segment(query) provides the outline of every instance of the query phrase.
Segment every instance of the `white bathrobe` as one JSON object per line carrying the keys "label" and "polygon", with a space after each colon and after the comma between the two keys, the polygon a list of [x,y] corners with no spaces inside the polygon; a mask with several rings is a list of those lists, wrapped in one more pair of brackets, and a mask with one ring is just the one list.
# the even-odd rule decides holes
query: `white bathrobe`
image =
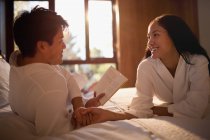
{"label": "white bathrobe", "polygon": [[187,64],[181,56],[178,63],[176,71],[174,78],[165,66],[160,59],[156,59],[148,58],[142,61],[139,65],[137,71],[137,78],[136,83],[137,93],[138,97],[134,98],[131,104],[130,108],[127,112],[134,115],[138,117],[149,117],[153,116],[153,112],[150,108],[154,106],[153,100],[153,96],[157,96],[161,100],[168,103],[168,112],[173,113],[174,117],[182,117],[201,118],[206,110],[208,103],[208,96],[210,93],[209,77],[208,66],[208,60],[204,56],[200,55],[190,55],[190,62],[194,65]]}

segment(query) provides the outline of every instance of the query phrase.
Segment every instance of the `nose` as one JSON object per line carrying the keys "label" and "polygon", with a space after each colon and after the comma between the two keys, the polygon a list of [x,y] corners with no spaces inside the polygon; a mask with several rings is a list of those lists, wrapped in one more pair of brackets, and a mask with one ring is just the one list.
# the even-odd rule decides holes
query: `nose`
{"label": "nose", "polygon": [[64,42],[63,44],[63,49],[65,49],[66,48],[66,44]]}
{"label": "nose", "polygon": [[154,42],[152,38],[148,38],[147,45],[148,48],[151,48],[153,46]]}
{"label": "nose", "polygon": [[154,42],[153,37],[149,37],[151,38],[148,38],[147,44],[153,44]]}

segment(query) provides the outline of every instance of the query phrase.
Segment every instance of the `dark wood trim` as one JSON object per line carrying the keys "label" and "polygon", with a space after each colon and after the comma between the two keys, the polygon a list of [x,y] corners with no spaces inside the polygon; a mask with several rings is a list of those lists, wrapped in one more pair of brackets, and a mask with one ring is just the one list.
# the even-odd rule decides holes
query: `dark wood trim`
{"label": "dark wood trim", "polygon": [[112,0],[112,16],[113,18],[112,23],[113,27],[112,25],[113,29],[113,33],[112,31],[113,35],[113,53],[116,65],[117,70],[118,68],[118,64],[117,53],[118,45],[117,47],[118,42],[117,37],[117,22],[116,17],[117,19],[116,9],[117,11],[116,7],[117,5],[115,4],[117,4],[116,0]]}
{"label": "dark wood trim", "polygon": [[84,0],[85,10],[85,38],[86,42],[85,46],[86,50],[86,60],[89,61],[90,61],[90,56],[89,41],[89,27],[88,12],[88,1],[90,0]]}
{"label": "dark wood trim", "polygon": [[55,11],[55,0],[46,0],[44,1],[48,1],[49,5],[49,9],[53,11]]}
{"label": "dark wood trim", "polygon": [[63,60],[63,63],[61,64],[71,64],[69,65],[76,64],[98,64],[102,63],[100,64],[105,63],[115,63],[116,65],[116,59],[110,58],[92,58],[88,60]]}
{"label": "dark wood trim", "polygon": [[13,26],[13,15],[14,17],[13,11],[14,7],[13,2],[13,0],[6,0],[5,3],[5,12],[6,10],[5,15],[6,15],[5,17],[6,23],[5,27],[6,25],[6,31],[5,29],[6,33],[5,34],[6,38],[5,36],[6,40],[6,60],[8,63],[9,59],[9,58],[11,54],[14,50],[13,32],[12,28]]}

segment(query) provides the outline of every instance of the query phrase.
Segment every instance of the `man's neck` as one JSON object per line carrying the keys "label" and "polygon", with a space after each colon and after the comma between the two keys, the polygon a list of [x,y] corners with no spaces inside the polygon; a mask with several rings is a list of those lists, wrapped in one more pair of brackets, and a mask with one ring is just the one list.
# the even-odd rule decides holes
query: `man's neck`
{"label": "man's neck", "polygon": [[17,58],[17,65],[20,66],[24,66],[29,64],[38,63],[47,63],[45,62],[41,59],[39,59],[39,58],[35,56],[36,57],[23,57],[20,55],[18,55]]}

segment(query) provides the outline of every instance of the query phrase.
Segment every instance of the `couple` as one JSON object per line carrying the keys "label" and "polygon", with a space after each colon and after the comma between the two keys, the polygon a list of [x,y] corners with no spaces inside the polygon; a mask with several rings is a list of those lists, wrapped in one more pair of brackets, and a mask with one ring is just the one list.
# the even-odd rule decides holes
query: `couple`
{"label": "couple", "polygon": [[[208,103],[208,97],[210,89],[209,84],[209,58],[206,52],[200,45],[198,41],[190,29],[182,19],[173,15],[163,15],[156,18],[148,25],[148,41],[144,59],[140,63],[137,70],[136,86],[138,97],[134,98],[130,106],[130,110],[123,113],[118,113],[98,108],[98,101],[104,96],[102,94],[89,100],[86,104],[83,103],[80,90],[72,75],[60,66],[62,62],[62,52],[65,47],[63,40],[63,31],[68,25],[66,21],[59,15],[55,12],[43,8],[35,7],[29,12],[25,11],[15,19],[13,30],[15,40],[20,52],[15,52],[11,55],[10,60],[11,67],[10,72],[10,82],[9,101],[13,112],[28,121],[34,124],[38,135],[42,136],[47,135],[57,136],[66,133],[74,128],[70,123],[84,125],[112,120],[118,120],[135,118],[150,117],[154,115],[159,115],[181,117],[202,118]],[[168,103],[168,107],[154,106],[152,100],[154,95],[160,99]],[[70,121],[67,106],[69,103],[73,105],[74,112]]]}

